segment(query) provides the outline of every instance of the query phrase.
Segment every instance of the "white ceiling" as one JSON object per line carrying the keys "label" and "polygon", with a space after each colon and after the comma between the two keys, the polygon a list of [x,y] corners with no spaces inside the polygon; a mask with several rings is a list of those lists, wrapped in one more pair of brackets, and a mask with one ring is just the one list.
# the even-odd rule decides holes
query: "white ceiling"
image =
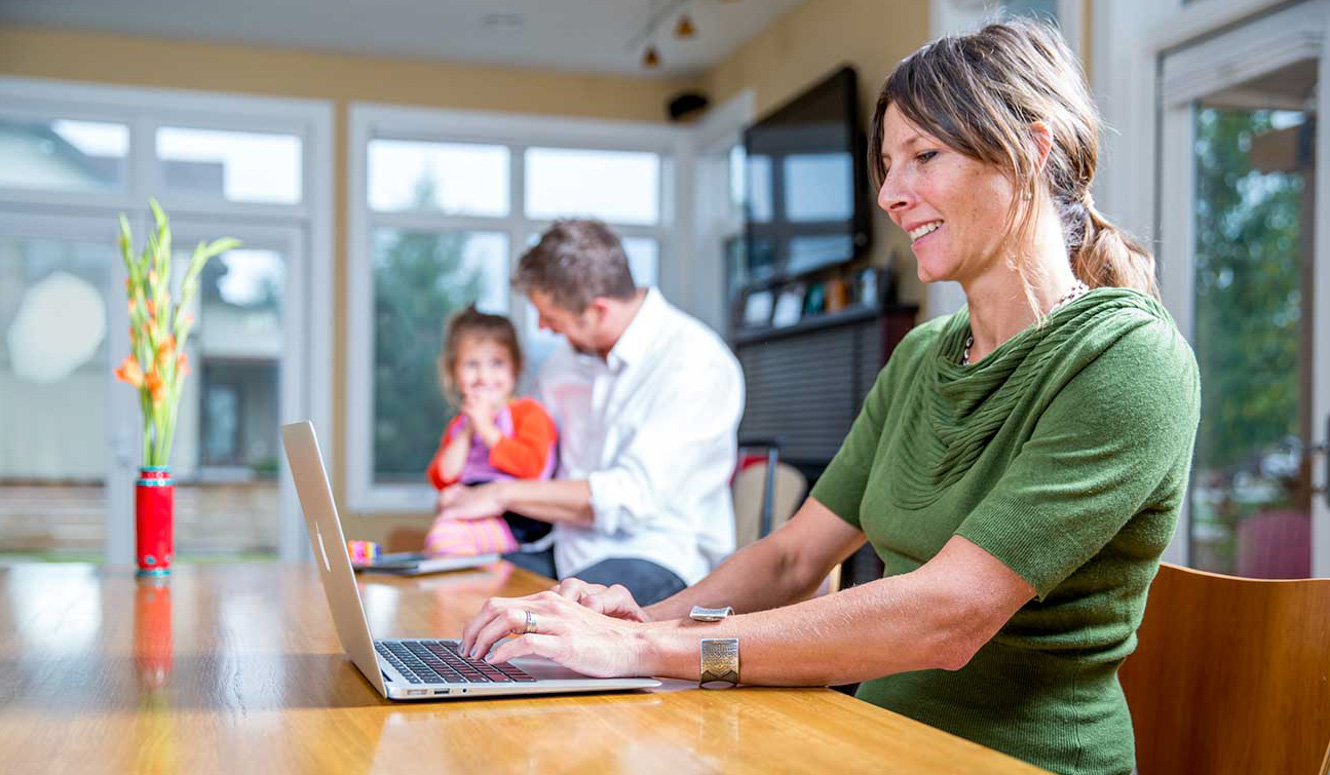
{"label": "white ceiling", "polygon": [[[651,77],[694,75],[720,61],[803,0],[0,0],[0,22],[354,53]],[[641,66],[643,46],[630,47],[654,15],[662,18],[656,41],[662,66],[649,72]],[[681,11],[690,14],[699,33],[691,40],[677,40],[672,32]]]}

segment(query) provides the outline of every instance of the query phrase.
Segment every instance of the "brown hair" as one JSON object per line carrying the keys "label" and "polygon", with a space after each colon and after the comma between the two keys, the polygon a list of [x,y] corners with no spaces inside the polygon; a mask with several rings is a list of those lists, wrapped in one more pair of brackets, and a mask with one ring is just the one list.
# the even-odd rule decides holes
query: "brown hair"
{"label": "brown hair", "polygon": [[[1147,249],[1096,211],[1090,191],[1098,162],[1100,117],[1086,86],[1082,68],[1056,30],[1045,23],[1013,18],[988,25],[973,34],[939,38],[901,61],[885,81],[875,108],[869,163],[879,188],[887,173],[881,154],[884,114],[893,104],[910,122],[959,153],[1004,170],[1018,191],[1008,216],[1007,230],[1015,244],[1024,244],[1032,237],[1038,203],[1044,195],[1051,196],[1060,216],[1072,271],[1090,287],[1126,287],[1159,298],[1153,257]],[[1031,137],[1030,124],[1042,120],[1052,134],[1052,146],[1041,174],[1037,168],[1039,152]],[[1014,262],[1025,282],[1027,296],[1034,307],[1027,262]]]}
{"label": "brown hair", "polygon": [[458,398],[456,386],[453,377],[459,355],[460,345],[464,338],[471,337],[494,342],[507,349],[514,363],[514,377],[520,376],[524,364],[516,330],[510,320],[503,316],[480,312],[473,304],[451,316],[445,327],[443,347],[439,362],[440,380],[445,393],[452,398]]}
{"label": "brown hair", "polygon": [[513,286],[523,293],[536,290],[550,294],[555,304],[564,309],[581,314],[595,298],[631,299],[637,291],[620,239],[609,227],[599,220],[562,220],[554,223],[542,236],[539,242],[521,257]]}

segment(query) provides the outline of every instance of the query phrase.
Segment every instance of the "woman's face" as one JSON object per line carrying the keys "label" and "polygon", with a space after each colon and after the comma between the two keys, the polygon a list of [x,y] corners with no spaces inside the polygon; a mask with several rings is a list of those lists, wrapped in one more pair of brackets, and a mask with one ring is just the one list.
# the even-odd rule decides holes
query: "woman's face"
{"label": "woman's face", "polygon": [[511,354],[506,346],[491,339],[474,336],[463,336],[459,343],[453,378],[458,391],[465,397],[477,396],[488,399],[496,406],[505,403],[512,397],[516,381],[515,365]]}
{"label": "woman's face", "polygon": [[878,204],[909,236],[921,282],[956,281],[966,284],[998,264],[1004,240],[1007,217],[1015,192],[1010,180],[996,168],[955,151],[909,122],[893,104],[884,114],[881,152],[886,175],[878,196]]}

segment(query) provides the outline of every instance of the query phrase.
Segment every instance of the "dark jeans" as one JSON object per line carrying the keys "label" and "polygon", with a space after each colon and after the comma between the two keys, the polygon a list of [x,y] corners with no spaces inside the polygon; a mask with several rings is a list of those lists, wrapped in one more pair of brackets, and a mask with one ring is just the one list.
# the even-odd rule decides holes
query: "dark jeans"
{"label": "dark jeans", "polygon": [[[677,575],[661,566],[650,561],[637,558],[610,558],[583,569],[575,577],[586,582],[609,586],[620,584],[627,588],[641,607],[651,605],[685,589],[687,585]],[[521,568],[554,579],[558,578],[552,549],[540,552],[507,554],[504,558]]]}

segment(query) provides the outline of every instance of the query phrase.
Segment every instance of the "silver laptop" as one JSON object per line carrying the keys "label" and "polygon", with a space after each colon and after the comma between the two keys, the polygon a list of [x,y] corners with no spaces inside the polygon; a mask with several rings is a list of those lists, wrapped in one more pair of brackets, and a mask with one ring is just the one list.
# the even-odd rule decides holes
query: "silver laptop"
{"label": "silver laptop", "polygon": [[393,700],[422,700],[581,692],[596,692],[659,687],[661,682],[648,678],[597,679],[584,676],[541,658],[523,658],[494,665],[460,656],[458,640],[422,639],[374,640],[371,634],[312,423],[305,421],[282,426],[282,437],[321,578],[341,644],[359,670],[382,695]]}

